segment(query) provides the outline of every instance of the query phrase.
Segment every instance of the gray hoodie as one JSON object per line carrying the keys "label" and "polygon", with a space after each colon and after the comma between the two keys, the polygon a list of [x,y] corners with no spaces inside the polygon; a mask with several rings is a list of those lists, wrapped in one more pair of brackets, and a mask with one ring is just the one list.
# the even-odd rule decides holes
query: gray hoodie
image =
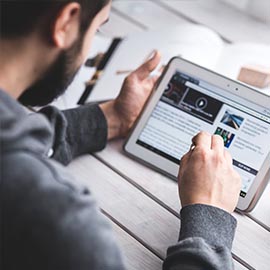
{"label": "gray hoodie", "polygon": [[[103,149],[106,144],[107,132],[107,125],[104,115],[98,106],[85,106],[75,109],[62,112],[52,107],[47,107],[39,113],[27,114],[24,108],[0,89],[0,269],[7,270],[29,270],[33,269],[46,270],[92,269],[97,270],[119,270],[124,269],[123,261],[110,227],[100,212],[92,195],[91,191],[77,183],[66,171],[60,163],[67,164],[75,157],[87,153]],[[233,269],[231,253],[230,253],[236,222],[232,216],[221,210],[213,207],[201,205],[194,205],[183,208],[181,212],[182,222],[179,242],[168,249],[168,256],[165,261],[163,268],[167,270],[180,269]],[[47,157],[52,154],[52,158]]]}

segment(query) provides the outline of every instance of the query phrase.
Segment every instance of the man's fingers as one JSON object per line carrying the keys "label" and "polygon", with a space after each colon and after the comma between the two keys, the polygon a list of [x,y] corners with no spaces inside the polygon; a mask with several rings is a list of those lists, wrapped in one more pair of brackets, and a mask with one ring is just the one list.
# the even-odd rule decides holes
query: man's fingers
{"label": "man's fingers", "polygon": [[158,71],[159,73],[163,73],[164,69],[165,71],[166,65],[162,65],[159,69]]}
{"label": "man's fingers", "polygon": [[212,138],[211,134],[210,134],[206,132],[200,132],[199,134],[194,137],[193,136],[192,142],[195,146],[196,147],[200,147],[204,148],[211,149],[212,139]]}
{"label": "man's fingers", "polygon": [[180,161],[180,166],[183,167],[181,166],[185,167],[190,158],[191,153],[189,150],[189,152],[182,156],[181,160]]}
{"label": "man's fingers", "polygon": [[159,52],[157,51],[155,51],[153,56],[143,64],[137,69],[133,72],[138,76],[139,80],[143,80],[147,78],[149,78],[148,77],[152,71],[154,71],[156,67],[157,67],[160,62],[161,56]]}
{"label": "man's fingers", "polygon": [[224,142],[223,138],[219,135],[213,135],[212,138],[211,149],[216,151],[217,152],[218,152],[223,155],[224,149]]}
{"label": "man's fingers", "polygon": [[224,156],[228,164],[233,165],[233,160],[231,154],[226,150],[224,150]]}
{"label": "man's fingers", "polygon": [[180,185],[181,182],[183,173],[184,173],[186,168],[187,168],[189,160],[190,160],[191,152],[190,150],[188,153],[187,153],[183,156],[182,157],[180,161],[180,162],[179,166],[180,164],[178,175],[178,179]]}
{"label": "man's fingers", "polygon": [[154,76],[150,78],[151,84],[154,86],[157,82],[159,80],[160,76]]}

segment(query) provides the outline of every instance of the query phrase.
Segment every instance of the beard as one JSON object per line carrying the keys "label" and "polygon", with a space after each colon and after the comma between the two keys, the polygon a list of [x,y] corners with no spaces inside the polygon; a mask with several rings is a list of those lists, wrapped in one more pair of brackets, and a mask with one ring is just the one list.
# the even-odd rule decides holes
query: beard
{"label": "beard", "polygon": [[23,92],[23,94],[18,98],[19,102],[26,106],[43,106],[47,105],[60,96],[64,93],[67,88],[71,83],[76,75],[79,69],[75,64],[82,47],[83,39],[81,36],[68,50],[62,51],[55,61],[48,69],[42,77],[31,86]]}

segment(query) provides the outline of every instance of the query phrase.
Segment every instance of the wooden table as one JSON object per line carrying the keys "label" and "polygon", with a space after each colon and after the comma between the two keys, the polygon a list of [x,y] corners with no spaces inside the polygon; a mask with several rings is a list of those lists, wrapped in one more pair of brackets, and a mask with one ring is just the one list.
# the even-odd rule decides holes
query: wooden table
{"label": "wooden table", "polygon": [[[82,157],[74,161],[68,168],[72,174],[90,188],[96,196],[102,212],[106,216],[113,226],[115,233],[126,259],[127,269],[142,269],[153,270],[162,269],[162,263],[166,255],[166,248],[177,241],[180,225],[179,212],[181,207],[178,200],[177,183],[127,157],[122,150],[123,140],[110,142],[105,150],[99,153]],[[110,36],[123,36],[128,33],[168,26],[177,23],[194,23],[206,25],[218,32],[226,42],[245,41],[255,41],[270,44],[269,27],[227,6],[220,6],[219,1],[208,0],[204,1],[157,1],[122,0],[114,1],[110,21],[103,31]],[[247,215],[233,214],[238,221],[238,225],[232,251],[236,269],[259,269],[263,270],[270,269],[270,187],[269,184],[254,211]]]}

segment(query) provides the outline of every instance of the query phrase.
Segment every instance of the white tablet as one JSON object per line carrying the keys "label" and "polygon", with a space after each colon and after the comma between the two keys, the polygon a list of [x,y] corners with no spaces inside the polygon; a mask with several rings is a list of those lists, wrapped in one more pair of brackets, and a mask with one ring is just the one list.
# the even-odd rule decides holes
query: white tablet
{"label": "white tablet", "polygon": [[237,209],[244,211],[251,211],[255,205],[270,177],[270,97],[238,82],[234,81],[180,58],[173,58],[167,66],[153,95],[150,99],[124,147],[125,152],[158,170],[176,179],[178,174],[180,158],[190,149],[192,137],[201,131],[207,131],[212,134],[218,134],[223,137],[225,146],[232,155],[234,168],[240,173],[243,182]]}

